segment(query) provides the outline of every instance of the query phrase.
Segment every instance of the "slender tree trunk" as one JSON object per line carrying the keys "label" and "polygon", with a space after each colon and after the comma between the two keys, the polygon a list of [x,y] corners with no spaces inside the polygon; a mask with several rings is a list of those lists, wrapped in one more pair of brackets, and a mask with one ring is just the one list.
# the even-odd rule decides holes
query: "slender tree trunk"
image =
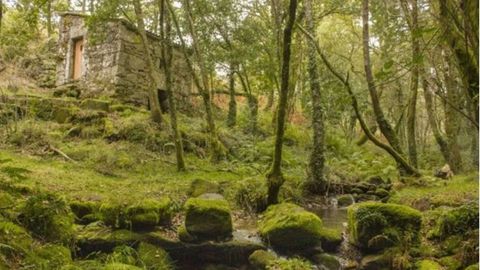
{"label": "slender tree trunk", "polygon": [[238,73],[239,78],[247,98],[247,102],[249,110],[249,115],[250,115],[248,127],[249,131],[253,133],[256,133],[258,129],[257,130],[258,108],[258,100],[252,93],[247,73],[244,69],[243,71]]}
{"label": "slender tree trunk", "polygon": [[144,54],[145,60],[147,64],[147,74],[149,81],[149,100],[151,115],[152,120],[157,123],[162,123],[162,116],[160,104],[159,102],[157,88],[159,84],[155,75],[154,76],[155,66],[150,51],[150,47],[145,28],[143,13],[141,7],[140,0],[133,0],[133,3],[139,32],[141,39],[142,45],[144,50]]}
{"label": "slender tree trunk", "polygon": [[285,123],[288,92],[289,92],[289,75],[291,51],[292,34],[296,16],[297,0],[290,0],[289,6],[288,19],[284,32],[283,47],[282,57],[281,82],[280,94],[278,107],[276,133],[274,155],[271,169],[267,176],[268,192],[267,203],[268,205],[277,203],[279,191],[284,182],[284,180],[281,169],[283,140],[284,134]]}
{"label": "slender tree trunk", "polygon": [[428,121],[430,125],[435,139],[439,147],[441,153],[444,159],[445,163],[450,163],[450,158],[448,145],[445,139],[441,133],[437,123],[434,110],[432,93],[430,91],[428,81],[423,77],[422,83],[423,87],[423,91],[425,103],[425,107],[428,117]]}
{"label": "slender tree trunk", "polygon": [[171,3],[167,1],[167,6],[171,15],[172,20],[174,24],[183,49],[183,53],[189,69],[193,77],[193,80],[200,93],[205,109],[207,126],[210,134],[209,138],[212,155],[212,161],[217,162],[224,158],[226,154],[225,150],[218,138],[211,105],[211,100],[208,79],[208,73],[205,67],[202,55],[198,47],[198,42],[197,37],[193,23],[189,0],[185,0],[183,3],[183,7],[185,8],[186,18],[192,41],[193,54],[199,64],[200,74],[201,76],[199,77],[187,52],[187,46],[181,32],[180,27]]}
{"label": "slender tree trunk", "polygon": [[0,34],[2,30],[3,12],[3,0],[0,0]]}
{"label": "slender tree trunk", "polygon": [[[451,106],[445,105],[445,131],[447,139],[447,144],[449,148],[449,164],[453,172],[457,173],[462,170],[462,159],[459,147],[458,140],[458,133],[460,132],[460,128],[461,122],[458,114],[456,110]],[[445,67],[444,78],[446,89],[446,99],[457,108],[460,107],[461,94],[454,80],[451,59],[445,54]]]}
{"label": "slender tree trunk", "polygon": [[[369,28],[368,24],[369,18],[369,0],[363,0],[362,11],[363,37],[363,44],[364,66],[368,88],[370,95],[372,103],[374,113],[380,130],[389,143],[392,147],[399,155],[403,156],[403,152],[400,145],[398,138],[395,132],[386,118],[381,107],[380,102],[376,88],[372,71],[371,66],[369,47]],[[410,170],[402,164],[397,162],[398,168],[401,175],[407,175]]]}
{"label": "slender tree trunk", "polygon": [[407,113],[407,140],[409,160],[412,166],[418,167],[416,139],[416,111],[418,90],[419,78],[419,66],[421,65],[420,60],[420,50],[418,24],[418,5],[417,0],[411,0],[411,11],[408,10],[407,0],[402,0],[404,12],[406,17],[410,16],[410,18],[406,20],[411,22],[409,24],[411,37],[412,55],[412,64],[410,88],[410,95]]}
{"label": "slender tree trunk", "polygon": [[[310,87],[312,102],[312,117],[313,139],[313,148],[310,156],[309,165],[309,170],[311,174],[311,184],[308,188],[313,192],[324,195],[326,192],[326,182],[324,176],[324,164],[325,160],[324,151],[325,140],[324,127],[324,116],[321,101],[321,90],[319,69],[317,63],[317,56],[314,42],[309,40],[307,41],[308,55],[308,71],[310,82]],[[313,36],[316,40],[316,28],[314,20],[315,17],[312,5],[312,0],[305,0],[304,5],[305,16],[307,29]]]}
{"label": "slender tree trunk", "polygon": [[[47,22],[47,36],[50,38],[52,34],[52,10],[51,5],[52,0],[47,0],[47,4],[46,2],[47,8],[47,12],[46,16]],[[1,3],[0,5],[1,7]]]}
{"label": "slender tree trunk", "polygon": [[235,92],[235,68],[234,64],[230,64],[229,83],[229,107],[227,119],[227,125],[228,127],[232,127],[236,125],[237,107]]}
{"label": "slender tree trunk", "polygon": [[174,86],[174,82],[172,79],[172,73],[171,71],[173,54],[171,34],[171,27],[169,14],[165,7],[165,2],[170,0],[160,0],[160,34],[162,42],[162,64],[165,76],[165,83],[168,96],[169,108],[171,123],[176,150],[177,170],[180,171],[185,171],[186,169],[184,158],[182,138],[177,124],[176,103],[173,91]]}

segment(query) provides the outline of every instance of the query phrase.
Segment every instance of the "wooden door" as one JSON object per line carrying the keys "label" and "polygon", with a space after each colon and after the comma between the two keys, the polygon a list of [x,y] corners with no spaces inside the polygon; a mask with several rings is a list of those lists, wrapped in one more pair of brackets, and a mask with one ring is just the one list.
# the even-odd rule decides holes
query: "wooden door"
{"label": "wooden door", "polygon": [[83,58],[83,50],[84,48],[83,43],[83,39],[79,39],[74,42],[74,46],[73,69],[73,80],[76,80],[80,78],[82,74]]}

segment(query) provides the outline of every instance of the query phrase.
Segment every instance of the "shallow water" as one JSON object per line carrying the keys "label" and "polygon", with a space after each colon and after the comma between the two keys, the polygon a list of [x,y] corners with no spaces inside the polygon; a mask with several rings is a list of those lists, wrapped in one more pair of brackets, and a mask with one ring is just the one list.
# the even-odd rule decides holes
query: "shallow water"
{"label": "shallow water", "polygon": [[318,215],[321,219],[323,223],[323,226],[328,228],[335,229],[343,231],[345,230],[347,219],[347,210],[344,208],[320,208],[316,209],[312,209],[311,211]]}

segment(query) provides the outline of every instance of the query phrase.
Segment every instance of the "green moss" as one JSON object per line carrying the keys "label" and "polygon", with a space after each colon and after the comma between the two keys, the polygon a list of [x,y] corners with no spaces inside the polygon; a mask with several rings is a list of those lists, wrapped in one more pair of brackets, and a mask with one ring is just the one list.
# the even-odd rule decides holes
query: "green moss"
{"label": "green moss", "polygon": [[64,246],[58,245],[48,245],[42,246],[36,249],[26,257],[25,262],[27,264],[31,264],[35,265],[39,269],[58,269],[61,267],[72,263],[72,259],[70,250]]}
{"label": "green moss", "polygon": [[120,263],[111,263],[104,266],[103,270],[141,270],[141,268],[137,267],[137,266]]}
{"label": "green moss", "polygon": [[191,184],[188,193],[189,196],[193,197],[197,197],[205,193],[218,193],[220,192],[220,188],[218,184],[214,183],[201,179],[195,179]]}
{"label": "green moss", "polygon": [[255,213],[261,212],[265,210],[267,206],[267,197],[266,199],[267,189],[266,184],[263,178],[259,179],[258,177],[254,177],[250,178],[247,178],[231,186],[233,199],[238,206],[247,211]]}
{"label": "green moss", "polygon": [[276,205],[270,206],[267,210],[264,216],[259,223],[259,232],[262,237],[273,246],[280,249],[301,249],[318,244],[321,238],[322,223],[319,217],[294,204],[288,203],[284,203]]}
{"label": "green moss", "polygon": [[110,102],[102,100],[94,99],[86,99],[81,102],[81,106],[82,108],[92,110],[109,111],[110,107]]}
{"label": "green moss", "polygon": [[138,256],[140,261],[144,267],[148,270],[169,270],[173,269],[172,263],[166,251],[158,247],[143,242],[138,245]]}
{"label": "green moss", "polygon": [[442,269],[441,265],[434,261],[430,260],[420,260],[416,265],[418,270],[442,270]]}
{"label": "green moss", "polygon": [[120,246],[115,247],[112,253],[107,256],[106,260],[105,260],[107,264],[110,263],[120,263],[132,265],[135,265],[137,260],[136,257],[136,251],[132,247],[124,245],[120,245]]}
{"label": "green moss", "polygon": [[98,204],[93,202],[87,201],[88,202],[80,201],[74,201],[70,203],[70,207],[72,211],[78,219],[82,219],[85,216],[91,214],[98,209]]}
{"label": "green moss", "polygon": [[454,235],[456,234],[460,235],[464,234],[468,231],[478,229],[479,225],[479,218],[478,214],[479,210],[477,203],[471,203],[452,209],[441,211],[440,215],[437,219],[434,227],[431,236],[443,239],[450,235]]}
{"label": "green moss", "polygon": [[25,205],[21,210],[23,217],[22,222],[35,236],[54,242],[58,242],[69,243],[73,237],[73,215],[69,207],[64,199],[52,194],[46,193],[32,196],[28,199]]}
{"label": "green moss", "polygon": [[469,266],[464,269],[466,270],[478,270],[479,268],[479,264],[477,263],[478,264],[474,264]]}
{"label": "green moss", "polygon": [[102,203],[99,209],[100,214],[102,218],[102,221],[108,226],[110,226],[114,228],[125,228],[127,223],[127,220],[125,210],[125,206],[122,205],[117,203],[111,202],[105,202],[103,203]]}
{"label": "green moss", "polygon": [[342,269],[340,262],[338,258],[332,255],[325,253],[321,254],[315,255],[313,259],[316,264],[321,265],[322,269],[334,270],[338,270]]}
{"label": "green moss", "polygon": [[345,207],[350,205],[354,203],[354,199],[352,195],[350,194],[346,194],[338,196],[337,197],[337,203],[339,207]]}
{"label": "green moss", "polygon": [[230,210],[227,200],[216,198],[203,198],[192,198],[187,201],[184,206],[186,211],[185,224],[186,230],[192,235],[200,238],[209,239],[214,239],[223,238],[231,235],[232,229],[232,223]]}
{"label": "green moss", "polygon": [[457,270],[461,268],[462,264],[458,259],[453,256],[446,256],[448,257],[443,257],[439,259],[440,264],[446,268],[446,270]]}
{"label": "green moss", "polygon": [[305,270],[314,269],[311,263],[303,259],[297,258],[293,258],[289,259],[279,259],[273,262],[267,266],[267,270]]}
{"label": "green moss", "polygon": [[320,231],[320,239],[322,248],[327,251],[334,252],[340,245],[343,240],[342,230],[331,229],[329,228],[322,228]]}
{"label": "green moss", "polygon": [[198,239],[194,236],[189,233],[184,225],[182,225],[178,227],[177,232],[178,237],[182,242],[191,243],[196,242]]}
{"label": "green moss", "polygon": [[6,256],[7,260],[9,258],[20,257],[25,256],[31,249],[33,242],[32,238],[25,229],[11,222],[7,221],[2,221],[0,224],[0,243],[4,244],[4,246],[0,245],[0,258],[2,257],[1,255]]}
{"label": "green moss", "polygon": [[272,252],[267,251],[263,250],[256,250],[250,255],[248,259],[250,264],[253,268],[255,270],[264,270],[268,267],[267,266],[273,263],[277,260],[277,256]]}
{"label": "green moss", "polygon": [[407,206],[392,204],[387,204],[375,202],[366,202],[353,205],[348,210],[348,225],[351,241],[361,247],[368,247],[368,241],[377,235],[383,234],[390,235],[392,234],[396,237],[402,237],[403,234],[408,232],[413,234],[413,241],[418,240],[418,234],[421,225],[422,217],[420,212]]}
{"label": "green moss", "polygon": [[170,221],[173,213],[172,208],[172,204],[171,199],[165,198],[160,200],[144,200],[127,208],[126,212],[127,218],[133,229],[148,229],[153,227],[159,224],[168,224]]}

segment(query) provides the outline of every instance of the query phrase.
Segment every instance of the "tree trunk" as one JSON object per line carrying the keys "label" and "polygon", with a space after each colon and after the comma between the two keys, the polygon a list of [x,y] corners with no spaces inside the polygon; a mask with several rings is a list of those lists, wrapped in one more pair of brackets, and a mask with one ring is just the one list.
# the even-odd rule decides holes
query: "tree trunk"
{"label": "tree trunk", "polygon": [[[309,165],[309,170],[311,174],[310,182],[308,187],[310,191],[323,195],[325,195],[327,186],[324,176],[324,161],[325,163],[324,148],[325,143],[324,136],[324,116],[321,101],[321,90],[319,69],[317,65],[317,57],[315,46],[313,41],[307,40],[308,54],[308,71],[310,83],[310,87],[312,102],[312,118],[313,140],[313,148],[310,156]],[[304,5],[305,16],[307,29],[313,36],[316,40],[316,26],[314,20],[315,17],[312,5],[312,0],[305,0]]]}
{"label": "tree trunk", "polygon": [[171,72],[173,52],[172,46],[170,17],[165,7],[165,2],[170,0],[161,0],[160,9],[160,34],[162,42],[162,64],[165,76],[165,83],[168,96],[169,108],[171,123],[176,150],[177,170],[182,171],[186,170],[183,151],[183,145],[182,138],[177,125],[176,102],[173,91],[174,86]]}
{"label": "tree trunk", "polygon": [[235,68],[233,64],[230,65],[229,82],[229,106],[227,120],[227,125],[228,127],[232,127],[236,125],[237,107],[235,92]]}
{"label": "tree trunk", "polygon": [[427,113],[428,119],[429,124],[431,128],[435,139],[438,145],[445,162],[446,163],[450,164],[450,160],[449,149],[447,142],[441,133],[436,120],[433,104],[433,99],[432,94],[430,91],[428,81],[423,77],[422,83],[423,87],[423,91],[425,103],[425,108]]}
{"label": "tree trunk", "polygon": [[[379,129],[392,147],[400,156],[403,156],[403,152],[400,145],[398,138],[387,119],[386,119],[380,104],[380,102],[376,88],[372,71],[371,67],[369,47],[369,28],[368,24],[369,18],[369,0],[363,0],[362,11],[363,37],[363,47],[364,63],[364,67],[368,88],[370,95],[374,112]],[[398,167],[401,175],[406,175],[409,170],[402,165],[397,162]]]}
{"label": "tree trunk", "polygon": [[3,13],[3,0],[0,0],[0,34],[2,29]]}
{"label": "tree trunk", "polygon": [[201,79],[197,74],[191,61],[187,51],[187,46],[181,32],[180,27],[171,3],[167,0],[167,6],[174,24],[183,49],[183,53],[189,69],[193,77],[193,80],[202,98],[204,104],[206,115],[206,120],[209,133],[210,133],[209,140],[212,153],[212,161],[217,162],[224,158],[226,154],[223,146],[218,138],[211,105],[210,92],[208,80],[208,74],[205,68],[203,58],[198,47],[198,42],[196,33],[194,28],[190,5],[190,0],[186,0],[182,3],[185,10],[188,28],[189,28],[192,41],[193,55],[197,60],[201,75]]}
{"label": "tree trunk", "polygon": [[298,27],[311,41],[315,42],[315,46],[317,51],[328,70],[344,85],[347,91],[351,98],[352,106],[362,128],[368,139],[372,141],[374,144],[388,152],[400,166],[402,166],[403,171],[409,175],[416,176],[422,175],[413,167],[392,147],[388,145],[383,143],[374,136],[369,129],[360,112],[357,100],[354,94],[351,86],[348,80],[348,74],[346,79],[340,73],[336,71],[323,53],[319,46],[316,42],[314,38],[301,25],[297,25]]}
{"label": "tree trunk", "polygon": [[457,173],[462,170],[462,159],[459,147],[458,140],[458,134],[460,130],[461,121],[457,112],[453,107],[454,106],[458,108],[460,104],[461,100],[461,95],[459,90],[454,80],[451,60],[448,55],[444,55],[445,59],[445,68],[444,77],[446,92],[446,98],[453,106],[445,105],[445,131],[447,139],[447,144],[449,148],[449,164],[453,172]]}
{"label": "tree trunk", "polygon": [[281,170],[283,141],[287,104],[287,100],[289,89],[289,75],[291,51],[292,34],[296,16],[297,0],[290,0],[289,6],[288,19],[284,32],[283,44],[281,78],[281,83],[277,117],[275,145],[272,166],[270,171],[267,176],[268,191],[267,204],[270,205],[278,202],[278,196],[280,188],[284,182],[284,179]]}
{"label": "tree trunk", "polygon": [[[47,22],[47,34],[48,38],[50,38],[52,34],[52,10],[51,5],[52,0],[47,0],[47,4],[46,2],[47,8],[46,16]],[[1,3],[0,5],[1,7]]]}
{"label": "tree trunk", "polygon": [[252,93],[248,77],[246,70],[242,70],[244,71],[238,73],[242,86],[247,97],[247,103],[248,105],[250,118],[249,119],[248,130],[253,134],[257,132],[258,107],[258,100]]}
{"label": "tree trunk", "polygon": [[151,115],[152,120],[157,123],[162,123],[162,116],[160,104],[159,102],[157,88],[159,84],[155,75],[154,74],[155,67],[150,50],[150,47],[145,28],[143,13],[141,7],[140,0],[133,0],[133,2],[137,23],[138,29],[141,39],[142,45],[144,50],[144,54],[145,60],[147,64],[147,74],[149,81],[149,100]]}
{"label": "tree trunk", "polygon": [[411,0],[411,11],[408,10],[407,0],[402,0],[402,5],[407,21],[410,21],[409,25],[410,29],[412,52],[412,67],[411,72],[410,95],[407,113],[407,140],[409,160],[411,165],[418,168],[416,139],[416,110],[418,90],[419,78],[420,55],[420,50],[418,24],[418,4],[417,0]]}

